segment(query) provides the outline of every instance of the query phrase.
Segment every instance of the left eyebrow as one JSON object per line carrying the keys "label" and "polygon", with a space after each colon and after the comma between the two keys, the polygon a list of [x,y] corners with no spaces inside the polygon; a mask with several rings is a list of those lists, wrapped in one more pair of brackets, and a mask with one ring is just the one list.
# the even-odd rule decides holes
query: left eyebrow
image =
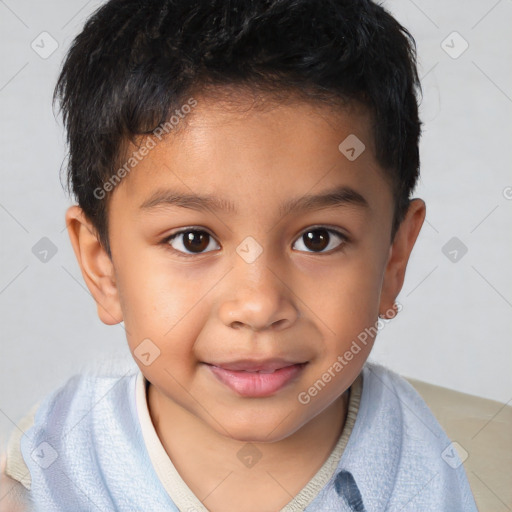
{"label": "left eyebrow", "polygon": [[[291,213],[302,212],[332,207],[355,206],[367,211],[371,210],[369,203],[360,193],[348,186],[340,186],[315,195],[307,195],[289,200],[280,206],[279,215],[285,216]],[[174,206],[202,211],[210,210],[236,213],[236,207],[233,202],[211,195],[184,194],[170,189],[159,189],[140,205],[141,210],[151,210],[159,206]]]}
{"label": "left eyebrow", "polygon": [[308,211],[331,207],[354,206],[366,211],[370,211],[371,209],[369,204],[365,197],[351,187],[345,186],[341,186],[324,191],[320,194],[314,195],[306,195],[296,199],[293,199],[283,204],[280,209],[280,215],[285,216],[291,213]]}

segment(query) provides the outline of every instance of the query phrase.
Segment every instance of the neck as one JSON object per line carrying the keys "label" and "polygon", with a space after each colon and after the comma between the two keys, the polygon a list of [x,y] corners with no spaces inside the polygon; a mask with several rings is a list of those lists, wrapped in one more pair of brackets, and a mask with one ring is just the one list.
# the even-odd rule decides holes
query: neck
{"label": "neck", "polygon": [[[233,439],[217,432],[202,420],[162,394],[148,382],[147,393],[148,408],[153,424],[165,450],[182,478],[196,496],[202,500],[226,478],[221,490],[215,492],[219,502],[218,510],[222,510],[222,504],[235,497],[244,488],[244,498],[252,492],[259,503],[263,496],[283,506],[301,490],[327,460],[339,439],[345,423],[348,405],[348,390],[327,408],[289,436],[278,441],[264,443]],[[272,478],[275,494],[267,492]],[[209,510],[214,510],[214,498],[210,498]],[[241,462],[247,465],[247,470],[242,466]]]}

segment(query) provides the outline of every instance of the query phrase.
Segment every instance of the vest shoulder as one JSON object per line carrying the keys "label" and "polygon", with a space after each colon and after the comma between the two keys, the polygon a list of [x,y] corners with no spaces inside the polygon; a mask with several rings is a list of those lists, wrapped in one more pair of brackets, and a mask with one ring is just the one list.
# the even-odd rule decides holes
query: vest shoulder
{"label": "vest shoulder", "polygon": [[117,374],[99,374],[89,371],[75,374],[67,379],[64,383],[43,398],[35,412],[33,428],[39,430],[47,430],[51,426],[55,433],[60,430],[71,421],[89,416],[89,412],[99,404],[119,400],[119,396],[127,393],[127,388],[136,377],[136,372],[131,371],[121,375]]}
{"label": "vest shoulder", "polygon": [[443,428],[427,404],[413,386],[403,377],[394,371],[381,365],[373,363],[367,363],[363,370],[363,397],[365,401],[364,408],[373,408],[369,414],[378,414],[382,417],[393,417],[394,428],[402,431],[402,442],[411,446],[417,444],[421,447],[426,448],[426,440],[429,440],[430,449],[437,454],[437,452],[444,449],[450,442]]}
{"label": "vest shoulder", "polygon": [[396,372],[382,365],[374,363],[366,363],[363,369],[363,387],[365,381],[375,395],[375,393],[389,401],[391,396],[394,396],[393,402],[402,402],[402,406],[406,406],[412,412],[413,409],[422,414],[433,417],[432,413],[424,400],[414,387],[402,376]]}

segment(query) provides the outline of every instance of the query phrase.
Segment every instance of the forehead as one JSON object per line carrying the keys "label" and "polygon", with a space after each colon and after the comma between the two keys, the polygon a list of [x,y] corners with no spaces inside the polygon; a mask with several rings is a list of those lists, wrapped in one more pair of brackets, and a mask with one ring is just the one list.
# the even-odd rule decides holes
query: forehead
{"label": "forehead", "polygon": [[[176,128],[159,140],[153,137],[156,143],[121,182],[114,194],[113,202],[132,209],[145,210],[158,195],[164,196],[166,189],[182,195],[202,194],[217,197],[228,212],[241,212],[250,205],[251,198],[265,198],[266,204],[277,203],[282,214],[284,198],[290,206],[290,198],[341,184],[339,177],[347,185],[369,193],[385,186],[384,176],[375,159],[371,116],[366,108],[355,103],[335,107],[317,102],[311,103],[292,98],[287,101],[275,101],[270,97],[260,97],[256,103],[254,96],[240,95],[227,98],[195,95],[196,105],[193,110],[179,118]],[[341,149],[345,140],[357,145],[356,150],[364,149],[356,159],[350,160]],[[127,153],[127,158],[139,149],[132,144]],[[138,147],[143,147],[149,139],[141,138]]]}

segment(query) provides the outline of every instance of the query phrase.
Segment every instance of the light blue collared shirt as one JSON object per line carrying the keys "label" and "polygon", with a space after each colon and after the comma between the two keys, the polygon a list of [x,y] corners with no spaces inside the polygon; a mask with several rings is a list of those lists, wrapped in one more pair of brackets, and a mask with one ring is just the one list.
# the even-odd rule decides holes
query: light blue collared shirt
{"label": "light blue collared shirt", "polygon": [[[149,458],[138,419],[135,400],[135,384],[137,372],[122,376],[76,375],[43,400],[35,415],[34,424],[21,439],[21,452],[31,474],[31,496],[35,512],[83,512],[96,510],[118,512],[179,512],[158,478]],[[453,512],[478,512],[462,465],[447,436],[422,399],[407,381],[384,367],[368,363],[362,369],[363,378],[361,398],[356,421],[334,475],[305,510],[309,512],[380,512],[384,511]]]}

